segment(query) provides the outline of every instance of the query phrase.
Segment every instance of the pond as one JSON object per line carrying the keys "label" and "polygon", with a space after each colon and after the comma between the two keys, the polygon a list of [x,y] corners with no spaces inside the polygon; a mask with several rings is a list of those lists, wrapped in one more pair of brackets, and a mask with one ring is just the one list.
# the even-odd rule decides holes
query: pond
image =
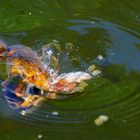
{"label": "pond", "polygon": [[[88,81],[88,86],[84,92],[62,100],[46,100],[41,106],[34,108],[28,114],[24,116],[10,109],[3,97],[1,86],[0,105],[0,119],[1,123],[0,132],[0,139],[3,140],[35,140],[39,139],[46,140],[84,140],[88,139],[101,140],[140,140],[140,81],[140,25],[140,1],[136,0],[68,0],[32,0],[28,1],[24,0],[0,0],[0,38],[5,41],[8,45],[17,44],[22,44],[33,47],[32,49],[38,50],[41,44],[52,42],[55,40],[60,42],[62,49],[62,54],[60,60],[62,72],[76,71],[79,70],[86,71],[89,65],[96,64],[103,74],[99,77]],[[94,120],[100,115],[105,115],[109,117],[109,120],[101,126],[96,126]],[[7,75],[5,71],[5,64],[1,64],[0,69],[0,80],[2,81],[6,79]],[[105,58],[101,61],[97,60],[98,55],[101,55]],[[67,43],[73,44],[73,48],[69,50]]]}

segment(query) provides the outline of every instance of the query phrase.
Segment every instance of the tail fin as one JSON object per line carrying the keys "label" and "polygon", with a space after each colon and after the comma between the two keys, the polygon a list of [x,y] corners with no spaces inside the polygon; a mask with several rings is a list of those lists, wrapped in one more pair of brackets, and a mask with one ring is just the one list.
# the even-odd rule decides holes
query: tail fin
{"label": "tail fin", "polygon": [[83,81],[88,80],[92,78],[93,77],[89,74],[85,72],[77,71],[79,72],[74,72],[66,73],[59,75],[52,83],[54,86],[54,90],[57,92],[73,93],[73,91],[79,84],[80,83],[85,82]]}

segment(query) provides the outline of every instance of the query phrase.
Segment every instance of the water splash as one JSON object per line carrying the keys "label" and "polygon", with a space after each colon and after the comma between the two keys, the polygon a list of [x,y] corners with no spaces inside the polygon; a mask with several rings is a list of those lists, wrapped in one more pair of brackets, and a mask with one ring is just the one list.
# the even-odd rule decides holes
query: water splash
{"label": "water splash", "polygon": [[[10,107],[15,110],[21,111],[22,116],[23,115],[27,114],[26,113],[25,111],[29,109],[33,106],[37,106],[40,102],[48,98],[49,99],[56,99],[58,98],[57,94],[66,94],[66,95],[78,92],[83,92],[87,84],[83,82],[92,78],[92,77],[89,73],[80,71],[67,73],[59,74],[59,59],[58,57],[61,51],[61,48],[59,43],[55,41],[55,42],[47,44],[42,46],[42,55],[40,56],[34,51],[30,48],[23,45],[13,45],[4,47],[5,51],[1,53],[3,58],[7,59],[6,63],[7,67],[7,72],[8,76],[7,80],[2,83],[2,85],[4,88],[4,96]],[[2,54],[5,53],[5,55]]]}

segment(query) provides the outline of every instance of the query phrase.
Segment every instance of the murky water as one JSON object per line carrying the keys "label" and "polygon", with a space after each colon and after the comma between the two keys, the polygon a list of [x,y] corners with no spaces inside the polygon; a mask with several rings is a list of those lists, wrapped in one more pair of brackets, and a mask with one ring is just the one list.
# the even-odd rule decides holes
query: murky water
{"label": "murky water", "polygon": [[[57,0],[47,1],[43,0],[27,2],[25,1],[10,1],[0,1],[0,37],[8,43],[6,44],[16,44],[18,43],[30,46],[35,50],[39,50],[39,45],[57,40],[58,40],[62,47],[62,53],[60,57],[61,65],[61,71],[66,72],[80,70],[85,71],[89,65],[94,63],[102,72],[102,76],[98,78],[90,80],[89,84],[84,93],[74,95],[62,100],[47,100],[40,107],[35,107],[24,116],[10,109],[4,99],[1,92],[0,101],[0,116],[1,122],[0,135],[0,139],[4,140],[27,139],[33,140],[40,139],[39,135],[41,135],[43,139],[52,139],[56,140],[67,139],[73,140],[77,139],[118,140],[127,140],[132,139],[136,140],[140,139],[140,126],[139,122],[140,118],[140,91],[140,64],[139,60],[140,56],[140,3],[138,0],[131,1],[131,0],[118,1],[106,0],[93,0],[89,1],[85,0],[69,1]],[[107,115],[110,119],[101,126],[96,126],[93,121],[100,115]],[[1,63],[0,75],[0,79],[3,80],[6,78],[5,65]],[[103,55],[104,59],[101,62],[97,60],[97,55]],[[73,45],[72,49],[68,48],[66,43],[71,42]]]}

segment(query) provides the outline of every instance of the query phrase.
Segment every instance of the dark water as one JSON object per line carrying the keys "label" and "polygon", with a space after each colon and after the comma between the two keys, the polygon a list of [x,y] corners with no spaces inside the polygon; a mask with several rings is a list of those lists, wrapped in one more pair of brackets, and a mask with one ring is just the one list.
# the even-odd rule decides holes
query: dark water
{"label": "dark water", "polygon": [[[48,100],[42,104],[42,106],[32,109],[26,116],[22,116],[10,109],[4,99],[1,92],[0,109],[0,140],[14,140],[18,139],[35,140],[39,139],[38,135],[42,135],[42,139],[49,140],[84,140],[88,139],[101,140],[140,140],[140,61],[140,0],[84,0],[32,0],[28,1],[8,0],[0,0],[0,38],[6,41],[8,45],[19,43],[30,46],[34,49],[38,50],[40,45],[54,40],[58,40],[62,46],[61,65],[62,72],[64,72],[79,70],[85,70],[91,64],[96,63],[97,67],[102,70],[102,77],[89,81],[89,85],[85,92],[81,94],[73,96],[65,100],[56,100],[54,101]],[[94,120],[100,115],[105,115],[109,116],[109,121],[99,127],[94,124]],[[0,79],[3,80],[6,78],[5,65],[3,64],[0,68]],[[99,54],[103,55],[105,59],[101,62],[98,62],[96,58]],[[70,51],[65,44],[70,41],[73,45],[73,49]],[[58,112],[58,115],[53,114],[52,112]]]}

